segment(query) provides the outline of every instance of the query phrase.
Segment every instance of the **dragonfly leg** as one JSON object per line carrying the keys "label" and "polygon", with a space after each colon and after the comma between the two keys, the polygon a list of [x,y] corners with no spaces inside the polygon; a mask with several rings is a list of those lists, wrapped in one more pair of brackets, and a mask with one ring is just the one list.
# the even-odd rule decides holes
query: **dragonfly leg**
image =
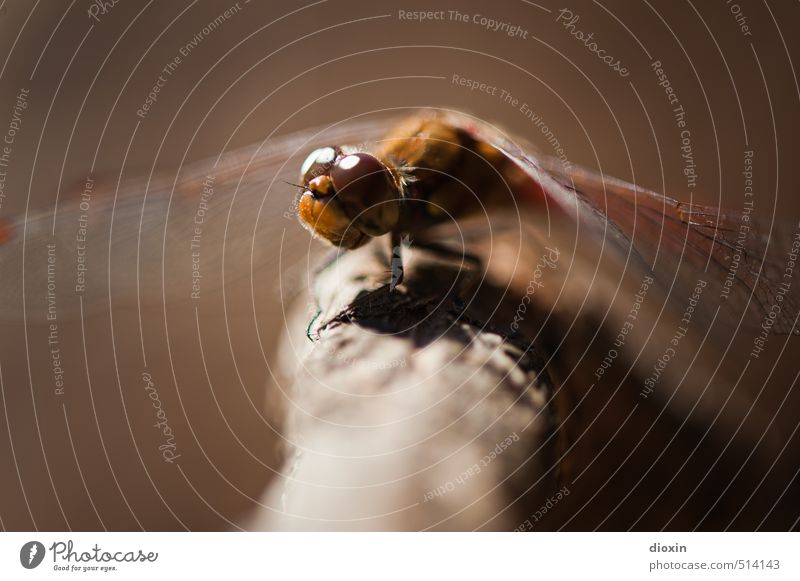
{"label": "dragonfly leg", "polygon": [[316,313],[309,323],[306,329],[306,336],[312,343],[317,341],[312,336],[312,329],[314,325],[321,315],[322,314],[322,310],[318,305]]}
{"label": "dragonfly leg", "polygon": [[394,290],[396,286],[402,282],[404,277],[404,268],[402,256],[402,246],[404,239],[400,232],[391,232],[391,246],[390,250],[391,254],[391,264],[390,262],[391,277],[389,287],[390,291]]}
{"label": "dragonfly leg", "polygon": [[342,254],[341,249],[337,248],[327,254],[319,266],[315,268],[313,281],[311,287],[311,297],[315,304],[317,309],[316,313],[308,325],[306,331],[306,335],[309,340],[313,342],[315,341],[311,333],[312,328],[322,313],[322,309],[319,304],[315,287],[318,275],[330,268],[337,263]]}

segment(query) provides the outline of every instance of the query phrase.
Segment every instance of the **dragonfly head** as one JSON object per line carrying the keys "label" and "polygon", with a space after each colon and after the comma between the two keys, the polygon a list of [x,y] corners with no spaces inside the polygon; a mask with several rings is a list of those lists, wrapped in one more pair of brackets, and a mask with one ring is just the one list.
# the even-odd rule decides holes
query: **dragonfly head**
{"label": "dragonfly head", "polygon": [[304,189],[300,195],[298,213],[301,222],[307,228],[335,245],[350,249],[359,247],[367,242],[370,238],[388,233],[396,226],[400,215],[400,191],[389,169],[377,157],[365,152],[345,154],[337,147],[323,147],[312,152],[301,167],[301,178]]}

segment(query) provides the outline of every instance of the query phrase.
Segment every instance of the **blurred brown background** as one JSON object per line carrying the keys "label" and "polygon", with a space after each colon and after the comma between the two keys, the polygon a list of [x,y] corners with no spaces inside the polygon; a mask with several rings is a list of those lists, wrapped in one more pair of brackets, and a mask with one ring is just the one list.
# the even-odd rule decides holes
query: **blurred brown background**
{"label": "blurred brown background", "polygon": [[[83,181],[88,172],[132,177],[155,167],[164,170],[266,138],[383,109],[437,106],[469,111],[531,140],[546,154],[553,150],[542,132],[519,111],[524,102],[545,121],[572,161],[680,198],[740,208],[743,200],[743,151],[753,150],[757,215],[797,221],[800,215],[797,130],[800,125],[800,96],[794,64],[800,57],[800,41],[792,29],[800,16],[797,2],[737,2],[569,2],[575,29],[594,34],[594,41],[630,71],[625,78],[614,72],[557,20],[564,3],[512,1],[486,3],[321,1],[312,4],[215,1],[179,2],[45,2],[5,1],[0,9],[0,132],[4,132],[20,90],[29,88],[28,107],[15,140],[0,213],[1,221],[25,211],[52,208],[56,195]],[[121,310],[110,326],[108,316],[86,321],[84,348],[80,324],[62,327],[67,395],[53,398],[45,327],[3,321],[0,355],[3,395],[0,422],[0,525],[5,529],[217,529],[231,527],[245,515],[279,466],[280,396],[266,402],[276,336],[283,323],[283,307],[270,287],[261,306],[267,315],[257,323],[267,356],[263,356],[246,309],[212,313],[203,322],[202,360],[193,312],[178,305],[170,311],[170,351],[158,316],[147,328],[147,362],[183,453],[179,466],[161,461],[149,402],[142,393],[141,358],[134,311]],[[680,136],[667,97],[650,65],[659,60],[685,110],[698,176],[697,189],[687,190]],[[169,77],[144,120],[136,115],[165,66],[198,35],[203,37]],[[401,18],[399,11],[443,11],[443,20],[418,22]],[[275,233],[308,239],[295,224],[275,214]],[[494,95],[453,84],[453,74],[497,88]],[[481,16],[520,28],[516,37],[481,26]],[[231,15],[206,35],[202,30],[228,9]],[[516,106],[501,99],[503,89],[519,100]],[[455,5],[468,22],[450,18]],[[775,355],[783,345],[783,337],[769,345]],[[18,284],[9,271],[1,284]],[[287,185],[286,210],[290,209],[292,191]]]}

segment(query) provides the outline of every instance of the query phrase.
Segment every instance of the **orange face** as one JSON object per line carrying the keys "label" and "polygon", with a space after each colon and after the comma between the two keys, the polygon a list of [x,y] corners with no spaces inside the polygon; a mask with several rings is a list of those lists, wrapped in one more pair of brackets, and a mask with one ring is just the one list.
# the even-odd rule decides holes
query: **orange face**
{"label": "orange face", "polygon": [[401,189],[391,170],[373,155],[362,152],[346,155],[338,147],[325,147],[316,150],[309,155],[301,168],[301,178],[305,190],[299,195],[298,214],[301,222],[309,230],[335,245],[349,249],[356,248],[366,243],[370,238],[388,233],[396,226],[400,216]]}

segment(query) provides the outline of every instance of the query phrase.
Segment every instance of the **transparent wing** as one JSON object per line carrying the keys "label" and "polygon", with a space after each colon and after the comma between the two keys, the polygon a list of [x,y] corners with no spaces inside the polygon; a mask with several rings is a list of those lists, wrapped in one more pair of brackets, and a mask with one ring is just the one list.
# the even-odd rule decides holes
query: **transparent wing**
{"label": "transparent wing", "polygon": [[275,273],[308,253],[312,238],[298,225],[293,207],[297,190],[283,181],[297,182],[298,169],[308,150],[322,143],[362,142],[379,136],[385,125],[367,120],[347,122],[333,127],[313,129],[236,150],[219,157],[190,164],[175,173],[122,182],[98,179],[60,203],[54,216],[53,208],[0,224],[0,319],[44,320],[121,305],[190,302],[220,289],[224,285],[246,283],[258,272]]}
{"label": "transparent wing", "polygon": [[787,268],[800,247],[800,231],[796,225],[783,222],[764,223],[745,209],[741,211],[728,210],[677,201],[669,197],[574,166],[567,168],[557,159],[537,155],[530,144],[513,140],[499,130],[462,114],[447,113],[449,120],[501,149],[540,184],[546,195],[548,211],[566,214],[603,237],[606,244],[616,245],[622,256],[633,254],[633,264],[654,274],[657,281],[677,300],[685,302],[700,279],[707,283],[706,298],[697,310],[709,322],[720,307],[719,321],[735,327],[741,320],[747,328],[761,327],[778,334],[800,333],[796,325],[800,311],[800,284],[792,284]]}
{"label": "transparent wing", "polygon": [[620,234],[623,245],[630,245],[649,266],[659,280],[684,299],[701,278],[715,294],[703,303],[707,312],[720,306],[723,319],[735,324],[741,318],[747,327],[765,326],[773,333],[788,334],[800,332],[796,326],[800,305],[799,285],[791,285],[785,275],[790,253],[796,253],[798,236],[795,225],[784,222],[765,223],[747,210],[736,211],[682,202],[613,178],[604,178],[592,172],[580,169],[567,173],[558,173],[558,164],[548,160],[548,170],[564,188],[575,193],[582,203],[591,207],[600,220],[609,220]]}

